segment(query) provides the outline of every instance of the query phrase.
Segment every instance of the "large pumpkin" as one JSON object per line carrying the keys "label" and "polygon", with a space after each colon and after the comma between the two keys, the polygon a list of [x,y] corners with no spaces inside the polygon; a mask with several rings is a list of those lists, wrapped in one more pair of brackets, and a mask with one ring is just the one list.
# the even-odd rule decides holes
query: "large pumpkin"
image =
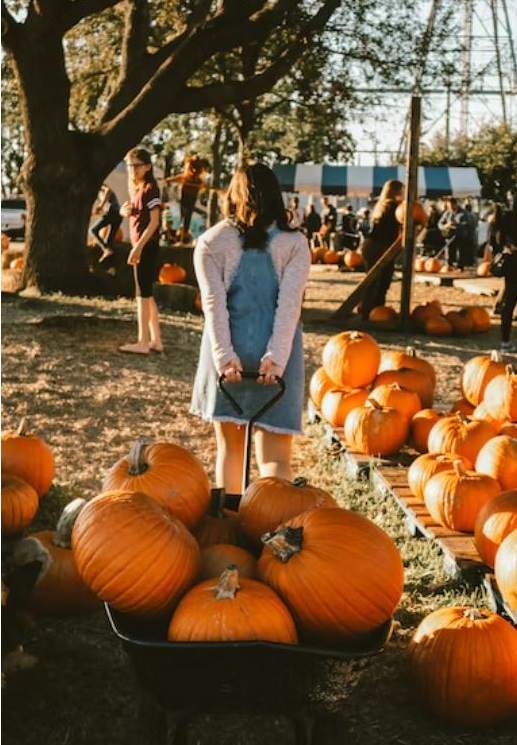
{"label": "large pumpkin", "polygon": [[381,354],[380,347],[372,336],[358,331],[345,331],[331,337],[327,342],[323,350],[322,359],[324,369],[335,385],[339,387],[358,388],[369,386],[377,375]]}
{"label": "large pumpkin", "polygon": [[482,560],[490,567],[494,567],[496,553],[501,543],[508,534],[517,528],[517,489],[502,492],[490,499],[479,512],[474,531],[475,545]]}
{"label": "large pumpkin", "polygon": [[102,494],[89,501],[77,518],[72,534],[72,546],[77,569],[84,582],[96,595],[119,611],[152,616],[171,610],[177,600],[194,581],[200,571],[200,549],[195,539],[181,521],[143,493],[119,490]]}
{"label": "large pumpkin", "polygon": [[229,642],[259,640],[287,644],[296,644],[298,639],[295,625],[289,610],[274,591],[269,587],[253,579],[241,578],[235,565],[230,565],[221,575],[216,587],[212,578],[197,585],[185,594],[173,614],[169,625],[167,637],[171,642]]}
{"label": "large pumpkin", "polygon": [[415,347],[407,346],[404,351],[398,350],[383,350],[382,352],[379,373],[389,370],[399,370],[405,368],[415,369],[429,376],[433,383],[433,388],[436,384],[436,373],[432,364],[424,358],[417,355]]}
{"label": "large pumpkin", "polygon": [[459,460],[465,469],[471,469],[472,465],[467,459],[462,456],[451,454],[436,454],[424,453],[413,461],[409,467],[407,474],[408,484],[411,492],[414,496],[423,501],[424,497],[424,490],[427,483],[434,475],[443,471],[453,471],[455,462]]}
{"label": "large pumpkin", "polygon": [[381,407],[390,408],[395,408],[401,412],[411,421],[416,413],[422,409],[421,401],[417,393],[408,389],[403,388],[397,383],[392,383],[374,387],[367,398],[374,399]]}
{"label": "large pumpkin", "polygon": [[139,439],[133,445],[128,456],[121,459],[111,468],[104,480],[101,488],[102,492],[122,489],[141,492],[149,496],[176,516],[189,528],[194,526],[204,515],[208,507],[210,499],[210,486],[208,477],[200,460],[187,449],[175,444],[166,442],[152,443]]}
{"label": "large pumpkin", "polygon": [[466,362],[463,368],[460,381],[461,388],[464,396],[470,403],[476,406],[483,400],[484,393],[487,386],[494,377],[504,374],[505,369],[505,365],[498,351],[493,350],[490,355],[479,355],[472,358]]}
{"label": "large pumpkin", "polygon": [[477,456],[483,445],[494,436],[493,427],[487,422],[474,420],[457,413],[456,415],[444,417],[434,424],[428,436],[428,449],[430,453],[454,453],[465,456],[470,462],[475,463]]}
{"label": "large pumpkin", "polygon": [[501,485],[502,490],[507,490],[517,488],[517,439],[504,435],[499,435],[489,439],[479,452],[475,461],[475,469],[481,473],[487,474],[498,480]]}
{"label": "large pumpkin", "polygon": [[329,508],[304,513],[292,519],[280,529],[264,536],[265,547],[258,562],[258,576],[275,590],[286,603],[294,616],[301,638],[329,645],[356,640],[385,623],[392,615],[400,600],[404,582],[403,564],[395,544],[384,531],[364,516],[348,510]]}
{"label": "large pumpkin", "polygon": [[1,457],[1,471],[17,477],[32,485],[40,497],[46,494],[53,482],[55,471],[55,466],[53,454],[47,443],[37,435],[26,433],[26,420],[22,419],[17,431],[5,431],[1,437],[2,448]]}
{"label": "large pumpkin", "polygon": [[6,473],[2,473],[1,484],[1,532],[3,536],[12,536],[20,533],[29,526],[36,514],[39,506],[39,497],[34,487],[18,477],[12,476]]}
{"label": "large pumpkin", "polygon": [[473,532],[477,517],[481,509],[491,498],[500,493],[501,488],[498,482],[492,477],[470,470],[465,470],[459,461],[456,461],[452,470],[440,471],[430,478],[424,488],[423,495],[426,506],[430,514],[436,522],[455,531],[466,532]]}
{"label": "large pumpkin", "polygon": [[467,311],[473,322],[473,333],[485,332],[490,329],[491,323],[490,315],[485,307],[481,306],[468,306]]}
{"label": "large pumpkin", "polygon": [[496,580],[503,599],[515,614],[517,611],[517,528],[507,535],[501,543],[496,554],[494,566]]}
{"label": "large pumpkin", "polygon": [[351,389],[340,389],[332,388],[324,394],[321,405],[321,412],[324,419],[333,427],[340,427],[344,426],[347,416],[352,409],[364,404],[369,395],[367,388]]}
{"label": "large pumpkin", "polygon": [[483,401],[487,411],[495,419],[517,422],[517,373],[512,365],[507,365],[503,374],[494,377],[486,387]]}
{"label": "large pumpkin", "polygon": [[395,370],[386,370],[378,374],[374,381],[374,387],[381,385],[387,385],[395,383],[399,384],[403,388],[408,389],[418,394],[420,399],[422,408],[431,408],[433,404],[434,398],[435,383],[430,375],[418,369],[406,367]]}
{"label": "large pumpkin", "polygon": [[299,477],[292,482],[278,477],[265,477],[256,479],[248,486],[243,495],[239,506],[238,519],[242,532],[252,543],[255,547],[262,548],[261,538],[263,534],[273,530],[286,521],[303,512],[322,508],[337,507],[337,503],[331,495],[324,490],[309,484],[306,479]]}
{"label": "large pumpkin", "polygon": [[517,630],[499,616],[486,610],[461,607],[450,607],[437,610],[425,617],[416,630],[408,650],[409,654],[410,687],[423,706],[433,714],[446,722],[462,726],[495,726],[500,722],[517,714]]}
{"label": "large pumpkin", "polygon": [[409,432],[409,421],[403,413],[392,408],[383,408],[373,399],[368,399],[365,405],[354,409],[348,414],[344,428],[344,435],[347,446],[352,450],[363,454],[375,456],[386,456],[398,452],[406,442]]}

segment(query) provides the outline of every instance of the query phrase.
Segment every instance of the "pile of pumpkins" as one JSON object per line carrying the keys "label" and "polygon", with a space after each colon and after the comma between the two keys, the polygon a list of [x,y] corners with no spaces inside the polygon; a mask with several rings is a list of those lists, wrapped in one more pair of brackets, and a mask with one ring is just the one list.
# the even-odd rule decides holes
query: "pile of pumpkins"
{"label": "pile of pumpkins", "polygon": [[416,328],[431,336],[463,336],[472,333],[481,333],[486,332],[490,329],[491,323],[490,315],[485,307],[477,305],[471,305],[465,306],[458,310],[452,310],[444,313],[438,300],[430,300],[429,302],[415,306],[411,313],[411,320]]}
{"label": "pile of pumpkins", "polygon": [[364,263],[361,253],[355,250],[349,249],[342,251],[335,251],[323,246],[311,247],[311,264],[322,264],[343,266],[351,270],[364,270]]}

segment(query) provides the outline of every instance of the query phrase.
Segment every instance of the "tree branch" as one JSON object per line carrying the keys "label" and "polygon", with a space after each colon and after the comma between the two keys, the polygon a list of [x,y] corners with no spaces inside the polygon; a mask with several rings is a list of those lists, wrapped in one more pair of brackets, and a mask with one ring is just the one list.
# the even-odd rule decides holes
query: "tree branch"
{"label": "tree branch", "polygon": [[84,19],[92,15],[99,13],[120,3],[120,0],[68,0],[66,4],[66,10],[62,16],[62,20],[64,32],[72,28]]}

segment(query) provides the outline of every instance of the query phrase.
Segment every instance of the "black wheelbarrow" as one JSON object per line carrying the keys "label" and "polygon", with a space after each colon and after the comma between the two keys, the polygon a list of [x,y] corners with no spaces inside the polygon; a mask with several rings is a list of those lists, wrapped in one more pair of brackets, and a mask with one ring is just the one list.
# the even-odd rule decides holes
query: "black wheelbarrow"
{"label": "black wheelbarrow", "polygon": [[[105,603],[105,609],[110,625],[130,659],[138,685],[138,698],[134,723],[129,734],[129,743],[135,745],[189,745],[189,726],[194,716],[201,714],[258,714],[281,715],[292,719],[295,745],[342,745],[346,724],[342,712],[332,712],[325,703],[317,700],[316,689],[332,663],[339,663],[340,686],[355,678],[367,659],[379,654],[390,637],[392,626],[392,618],[352,647],[325,647],[291,645],[259,641],[182,643],[166,641],[169,618],[151,622],[117,612]],[[283,395],[285,385],[282,379],[277,379],[277,389],[269,402],[247,421],[243,489],[248,485],[252,428],[254,422]],[[239,413],[243,413],[240,406],[226,389],[223,377],[220,386]],[[258,373],[245,373],[243,377],[256,378]],[[174,729],[168,727],[172,719],[168,714],[174,715]]]}

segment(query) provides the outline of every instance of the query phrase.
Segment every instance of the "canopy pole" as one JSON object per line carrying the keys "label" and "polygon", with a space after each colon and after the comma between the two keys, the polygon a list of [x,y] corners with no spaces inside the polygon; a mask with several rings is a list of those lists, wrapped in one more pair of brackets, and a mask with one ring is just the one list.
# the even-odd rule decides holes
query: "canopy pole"
{"label": "canopy pole", "polygon": [[406,172],[407,176],[407,187],[405,197],[405,215],[403,227],[402,244],[404,248],[403,259],[403,272],[401,296],[401,321],[403,330],[410,330],[410,310],[413,271],[414,243],[415,245],[414,224],[411,206],[417,201],[418,193],[418,170],[419,148],[421,113],[421,96],[413,95],[411,101],[411,109],[410,126]]}

